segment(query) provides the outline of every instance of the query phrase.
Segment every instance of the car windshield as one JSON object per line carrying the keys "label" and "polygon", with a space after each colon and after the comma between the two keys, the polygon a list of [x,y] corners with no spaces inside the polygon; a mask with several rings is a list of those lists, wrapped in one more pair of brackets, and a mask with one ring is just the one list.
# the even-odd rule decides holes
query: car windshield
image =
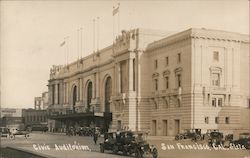
{"label": "car windshield", "polygon": [[140,133],[136,133],[138,134],[134,134],[134,136],[135,140],[139,142],[146,141],[147,139],[147,138],[146,134]]}
{"label": "car windshield", "polygon": [[242,139],[250,139],[250,133],[246,133],[244,134],[240,134],[239,138]]}
{"label": "car windshield", "polygon": [[0,128],[1,131],[0,132],[1,132],[5,133],[9,131],[8,130],[7,128]]}

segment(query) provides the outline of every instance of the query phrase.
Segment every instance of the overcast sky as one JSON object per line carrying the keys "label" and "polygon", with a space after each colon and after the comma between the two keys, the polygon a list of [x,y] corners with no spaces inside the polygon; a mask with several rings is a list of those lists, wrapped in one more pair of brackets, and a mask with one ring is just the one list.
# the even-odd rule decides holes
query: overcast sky
{"label": "overcast sky", "polygon": [[[47,91],[47,85],[49,77],[49,69],[54,64],[65,64],[65,57],[64,48],[60,46],[65,36],[70,36],[69,51],[69,63],[77,59],[77,29],[83,26],[83,50],[84,48],[83,57],[93,52],[93,18],[100,16],[99,27],[100,25],[99,47],[104,48],[112,43],[113,31],[113,21],[112,10],[113,6],[117,4],[117,1],[84,1],[0,1],[0,27],[1,45],[0,49],[1,53],[1,107],[17,107],[22,108],[33,107],[34,103],[34,97],[41,96],[42,92]],[[162,30],[175,31],[182,31],[192,27],[216,29],[249,34],[249,2],[245,0],[232,1],[228,0],[198,1],[191,0],[165,1],[154,1],[148,0],[146,1],[120,1],[120,29],[129,29],[138,27]],[[119,19],[115,17],[115,23]]]}

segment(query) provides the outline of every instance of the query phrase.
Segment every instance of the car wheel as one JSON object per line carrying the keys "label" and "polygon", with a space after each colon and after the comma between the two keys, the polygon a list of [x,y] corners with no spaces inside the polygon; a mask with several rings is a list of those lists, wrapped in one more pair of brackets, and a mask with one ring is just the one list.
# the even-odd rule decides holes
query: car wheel
{"label": "car wheel", "polygon": [[118,152],[118,150],[116,146],[114,146],[112,151],[113,151],[114,154],[117,154]]}
{"label": "car wheel", "polygon": [[14,135],[9,135],[11,136],[8,138],[13,139],[16,137]]}
{"label": "car wheel", "polygon": [[199,135],[197,135],[196,137],[196,141],[197,139],[198,141],[201,140],[201,136]]}
{"label": "car wheel", "polygon": [[104,146],[102,145],[100,145],[100,152],[103,153],[104,153]]}
{"label": "car wheel", "polygon": [[175,136],[175,140],[179,140],[179,136]]}
{"label": "car wheel", "polygon": [[184,138],[181,134],[179,137],[179,140],[182,140]]}
{"label": "car wheel", "polygon": [[123,155],[126,156],[128,155],[128,153],[126,149],[123,149]]}
{"label": "car wheel", "polygon": [[138,148],[135,153],[135,158],[142,158],[142,154],[140,150]]}
{"label": "car wheel", "polygon": [[28,138],[29,136],[29,134],[26,134],[25,137]]}
{"label": "car wheel", "polygon": [[157,158],[158,156],[158,152],[156,148],[154,148],[152,152],[152,154],[153,158]]}

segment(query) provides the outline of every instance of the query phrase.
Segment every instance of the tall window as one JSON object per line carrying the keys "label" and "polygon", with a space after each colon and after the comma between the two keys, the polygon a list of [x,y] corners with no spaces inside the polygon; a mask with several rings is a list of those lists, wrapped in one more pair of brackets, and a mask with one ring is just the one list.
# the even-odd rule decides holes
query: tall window
{"label": "tall window", "polygon": [[135,91],[135,59],[133,59],[133,91]]}
{"label": "tall window", "polygon": [[219,61],[219,52],[218,51],[214,51],[213,54],[213,60],[215,61]]}
{"label": "tall window", "polygon": [[218,106],[221,107],[222,107],[222,98],[218,98]]}
{"label": "tall window", "polygon": [[158,67],[158,60],[155,60],[154,63],[154,68],[157,69]]}
{"label": "tall window", "polygon": [[127,82],[127,77],[128,77],[126,69],[126,64],[127,66],[126,61],[122,61],[120,64],[120,85],[121,93],[124,93],[127,89],[126,90],[127,86],[126,88]]}
{"label": "tall window", "polygon": [[52,85],[52,105],[54,105],[55,101],[55,85]]}
{"label": "tall window", "polygon": [[219,124],[219,117],[215,117],[215,123],[218,124]]}
{"label": "tall window", "polygon": [[209,124],[209,117],[205,117],[205,120],[204,120],[206,124]]}
{"label": "tall window", "polygon": [[212,98],[212,106],[215,107],[216,107],[216,98]]}
{"label": "tall window", "polygon": [[105,112],[110,112],[110,100],[112,92],[112,82],[111,77],[108,77],[105,84]]}
{"label": "tall window", "polygon": [[167,77],[169,76],[165,77],[166,87],[167,90],[169,87],[169,77]]}
{"label": "tall window", "polygon": [[158,91],[158,79],[156,79],[154,80],[155,84],[154,82],[155,86],[155,91]]}
{"label": "tall window", "polygon": [[92,82],[90,82],[88,83],[87,92],[87,110],[90,110],[92,95]]}
{"label": "tall window", "polygon": [[177,77],[177,86],[178,88],[181,87],[181,74],[178,74]]}
{"label": "tall window", "polygon": [[181,53],[178,53],[177,56],[177,63],[180,63],[181,61]]}
{"label": "tall window", "polygon": [[167,57],[165,58],[166,64],[167,67],[169,64],[169,57]]}
{"label": "tall window", "polygon": [[225,123],[228,124],[229,124],[229,117],[226,117],[225,119]]}
{"label": "tall window", "polygon": [[220,74],[218,73],[213,73],[212,76],[212,86],[220,86]]}

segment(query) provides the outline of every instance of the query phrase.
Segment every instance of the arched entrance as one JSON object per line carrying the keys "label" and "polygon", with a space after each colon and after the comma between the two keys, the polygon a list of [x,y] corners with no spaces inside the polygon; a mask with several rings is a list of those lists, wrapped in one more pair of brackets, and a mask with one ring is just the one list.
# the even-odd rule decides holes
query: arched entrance
{"label": "arched entrance", "polygon": [[73,91],[73,113],[75,113],[75,109],[77,98],[77,86],[74,86]]}
{"label": "arched entrance", "polygon": [[106,112],[110,112],[110,100],[112,92],[112,82],[111,77],[109,77],[106,79],[105,86],[105,107],[104,111]]}
{"label": "arched entrance", "polygon": [[92,94],[92,82],[89,82],[87,88],[87,111],[90,111],[91,104]]}

